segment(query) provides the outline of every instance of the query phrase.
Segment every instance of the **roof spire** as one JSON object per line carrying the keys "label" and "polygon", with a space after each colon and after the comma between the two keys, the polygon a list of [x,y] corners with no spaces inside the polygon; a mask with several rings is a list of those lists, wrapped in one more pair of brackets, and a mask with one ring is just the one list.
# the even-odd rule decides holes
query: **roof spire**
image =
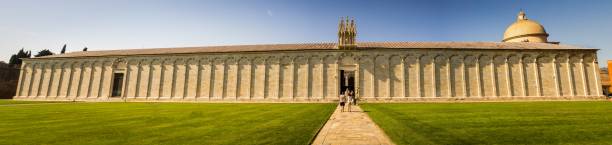
{"label": "roof spire", "polygon": [[345,18],[341,17],[340,18],[338,29],[338,43],[340,44],[344,43],[344,40],[343,39],[345,35],[345,30],[344,32],[346,25],[345,27],[344,19]]}
{"label": "roof spire", "polygon": [[344,17],[341,17],[340,19],[338,31],[338,48],[345,49],[350,49],[356,47],[356,29],[355,22],[353,17],[349,18],[348,16]]}
{"label": "roof spire", "polygon": [[351,17],[350,30],[349,29],[350,33],[350,37],[349,39],[351,40],[349,40],[351,44],[354,44],[355,43],[356,31],[356,27],[354,19],[354,17]]}
{"label": "roof spire", "polygon": [[521,9],[518,15],[517,20],[517,21],[520,20],[527,20],[525,12],[524,13],[523,9]]}

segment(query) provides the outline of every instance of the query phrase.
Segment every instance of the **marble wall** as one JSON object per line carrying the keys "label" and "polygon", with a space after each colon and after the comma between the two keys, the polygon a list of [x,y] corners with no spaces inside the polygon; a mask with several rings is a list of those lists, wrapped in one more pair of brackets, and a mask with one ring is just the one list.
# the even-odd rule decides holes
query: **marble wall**
{"label": "marble wall", "polygon": [[[222,53],[178,55],[132,56],[110,57],[29,59],[24,61],[15,99],[32,100],[78,100],[101,101],[266,101],[274,102],[331,101],[336,100],[339,93],[339,71],[351,67],[355,72],[357,92],[358,97],[367,101],[442,101],[465,100],[547,100],[570,99],[598,99],[602,97],[595,50],[483,50],[461,49],[376,49],[374,50],[345,50],[251,53]],[[110,97],[114,73],[124,73],[123,91],[121,96]]]}

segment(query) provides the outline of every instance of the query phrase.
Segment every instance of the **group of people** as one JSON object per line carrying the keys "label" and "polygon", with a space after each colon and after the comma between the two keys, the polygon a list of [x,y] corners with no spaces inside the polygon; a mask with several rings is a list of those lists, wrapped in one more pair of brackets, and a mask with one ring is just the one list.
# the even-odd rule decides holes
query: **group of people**
{"label": "group of people", "polygon": [[357,105],[357,99],[354,94],[354,91],[352,90],[346,89],[340,96],[340,100],[339,98],[341,108],[342,108],[341,112],[344,112],[345,110],[345,106],[347,106],[348,111],[351,112],[351,105]]}

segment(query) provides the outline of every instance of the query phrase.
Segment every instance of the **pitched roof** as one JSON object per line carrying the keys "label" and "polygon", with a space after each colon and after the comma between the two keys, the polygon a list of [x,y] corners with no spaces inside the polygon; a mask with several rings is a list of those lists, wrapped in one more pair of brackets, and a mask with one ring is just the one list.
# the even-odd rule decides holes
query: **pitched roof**
{"label": "pitched roof", "polygon": [[[272,44],[250,45],[213,46],[195,47],[160,48],[138,49],[109,50],[95,51],[85,51],[73,52],[62,54],[39,57],[37,58],[55,58],[78,57],[114,56],[145,55],[178,54],[207,53],[249,52],[285,51],[308,50],[337,50],[336,43],[305,43],[303,44]],[[590,48],[584,48],[568,45],[541,43],[511,42],[361,42],[357,44],[357,49],[440,49],[556,49],[561,50],[586,49],[597,50]]]}

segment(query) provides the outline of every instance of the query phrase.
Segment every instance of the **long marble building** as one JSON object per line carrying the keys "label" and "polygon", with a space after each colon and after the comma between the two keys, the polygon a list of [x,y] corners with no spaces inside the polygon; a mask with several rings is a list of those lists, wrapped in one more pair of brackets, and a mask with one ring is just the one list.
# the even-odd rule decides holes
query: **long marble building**
{"label": "long marble building", "polygon": [[560,100],[603,99],[597,59],[597,49],[576,47],[547,41],[548,34],[541,24],[528,19],[522,11],[516,21],[508,27],[501,42],[356,42],[356,25],[353,20],[340,20],[337,43],[248,45],[114,50],[75,52],[28,59],[24,59],[15,100],[113,101],[210,101],[233,102],[241,101],[254,102],[324,102],[335,101],[343,90],[355,90],[357,97],[364,101],[379,102],[412,101]]}

